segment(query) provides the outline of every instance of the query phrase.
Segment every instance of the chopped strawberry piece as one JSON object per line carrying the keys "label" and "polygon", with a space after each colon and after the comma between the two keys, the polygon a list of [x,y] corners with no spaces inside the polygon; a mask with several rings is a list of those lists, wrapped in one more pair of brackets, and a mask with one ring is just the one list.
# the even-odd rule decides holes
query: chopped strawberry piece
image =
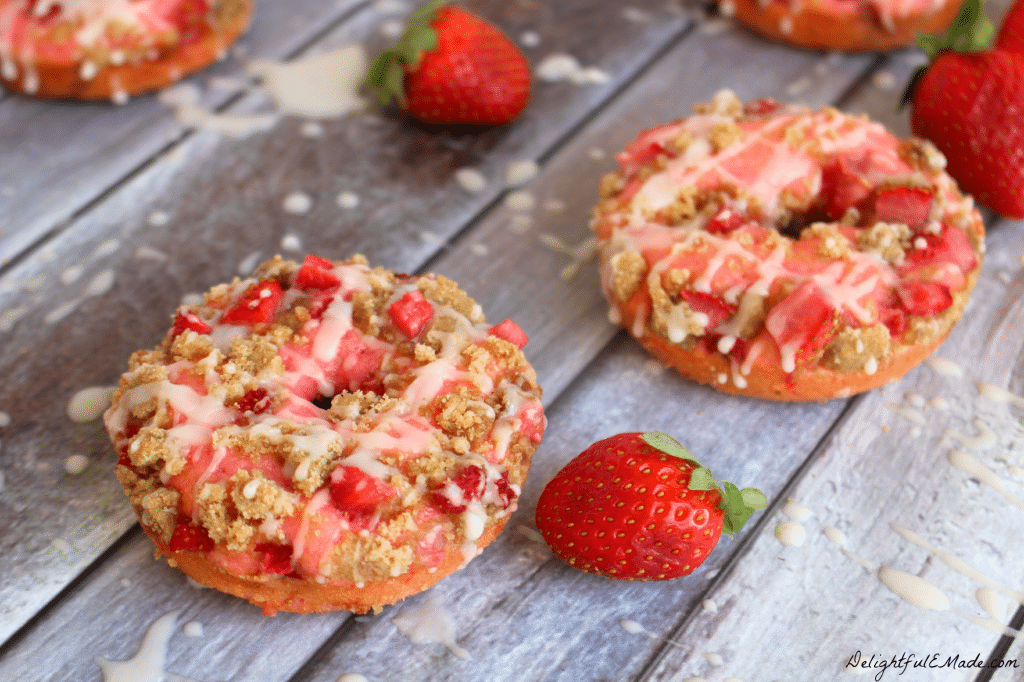
{"label": "chopped strawberry piece", "polygon": [[902,223],[914,228],[920,228],[927,221],[934,193],[933,189],[920,187],[885,187],[878,190],[875,195],[874,214],[876,220],[893,223]]}
{"label": "chopped strawberry piece", "polygon": [[954,226],[943,224],[940,234],[926,233],[919,233],[911,237],[912,248],[907,251],[905,258],[906,264],[915,266],[937,262],[947,262],[955,264],[964,272],[968,272],[976,266],[977,262],[972,248],[966,235],[961,229]]}
{"label": "chopped strawberry piece", "polygon": [[26,8],[27,13],[32,17],[33,23],[37,23],[44,26],[59,18],[63,14],[63,9],[61,3],[52,3],[46,8],[46,12],[40,16],[36,7],[40,0],[28,0]]}
{"label": "chopped strawberry piece", "polygon": [[338,466],[331,475],[330,496],[337,508],[346,516],[353,525],[367,525],[381,503],[392,497],[396,492],[393,487],[353,466]]}
{"label": "chopped strawberry piece", "polygon": [[668,154],[666,147],[660,142],[660,138],[665,137],[666,132],[678,124],[670,123],[643,131],[640,135],[621,152],[616,155],[616,159],[624,176],[629,176],[646,166],[654,162],[659,155]]}
{"label": "chopped strawberry piece", "polygon": [[433,307],[417,289],[405,294],[389,307],[389,314],[394,325],[411,340],[417,336],[433,315]]}
{"label": "chopped strawberry piece", "polygon": [[782,107],[782,105],[774,99],[768,98],[761,98],[747,103],[744,107],[744,113],[748,115],[761,115],[771,113]]}
{"label": "chopped strawberry piece", "polygon": [[523,331],[519,325],[510,319],[505,319],[504,321],[494,326],[489,330],[489,334],[509,342],[521,349],[526,345],[529,340],[527,334]]}
{"label": "chopped strawberry piece", "polygon": [[191,330],[201,334],[207,334],[213,329],[193,312],[184,309],[177,312],[173,326],[172,335],[176,337],[187,330]]}
{"label": "chopped strawberry piece", "polygon": [[736,307],[728,304],[720,298],[710,293],[689,291],[684,289],[680,291],[680,295],[695,312],[702,313],[708,316],[707,329],[712,329],[722,322],[729,318],[735,313]]}
{"label": "chopped strawberry piece", "polygon": [[942,312],[951,306],[953,300],[950,290],[943,285],[936,282],[920,281],[903,281],[897,286],[896,291],[902,305],[908,314],[920,316],[933,315]]}
{"label": "chopped strawberry piece", "polygon": [[221,320],[224,324],[249,324],[268,323],[273,319],[283,295],[282,287],[276,280],[265,280],[249,288],[235,304],[223,313]]}
{"label": "chopped strawberry piece", "polygon": [[866,160],[858,158],[838,157],[822,167],[821,199],[824,211],[830,220],[840,220],[850,207],[857,207],[871,195],[871,186],[858,171]]}
{"label": "chopped strawberry piece", "polygon": [[517,495],[508,480],[508,472],[503,472],[500,478],[496,481],[496,485],[499,497],[501,500],[503,508],[507,508],[517,499]]}
{"label": "chopped strawberry piece", "polygon": [[541,443],[547,422],[542,408],[540,404],[526,406],[520,415],[521,423],[521,433],[533,443]]}
{"label": "chopped strawberry piece", "polygon": [[714,216],[705,228],[707,232],[714,234],[723,234],[728,233],[744,225],[746,221],[742,216],[729,209],[724,209]]}
{"label": "chopped strawberry piece", "polygon": [[333,273],[334,265],[331,261],[309,253],[295,278],[295,286],[302,289],[327,289],[340,284],[340,278]]}
{"label": "chopped strawberry piece", "polygon": [[262,566],[263,574],[282,575],[287,575],[293,572],[292,565],[292,559],[293,551],[291,545],[283,545],[271,543],[260,543],[255,546],[255,551],[263,553]]}
{"label": "chopped strawberry piece", "polygon": [[210,8],[207,0],[184,0],[178,4],[170,18],[171,22],[178,27],[181,45],[190,45],[196,43],[201,37],[203,32],[209,25],[208,15]]}
{"label": "chopped strawberry piece", "polygon": [[212,550],[215,544],[204,527],[191,522],[185,522],[179,521],[173,532],[168,547],[172,551],[189,551],[206,552]]}
{"label": "chopped strawberry piece", "polygon": [[470,502],[481,497],[485,490],[486,482],[484,471],[478,466],[471,465],[464,468],[453,476],[449,484],[441,488],[436,489],[431,497],[432,502],[441,510],[447,513],[460,513],[466,510]]}
{"label": "chopped strawberry piece", "polygon": [[[765,326],[783,353],[783,366],[787,374],[813,358],[831,339],[838,328],[840,316],[813,281],[806,281],[770,311],[765,320]],[[792,357],[793,367],[788,367],[787,353],[793,353]]]}
{"label": "chopped strawberry piece", "polygon": [[893,339],[901,339],[906,327],[906,316],[904,310],[897,308],[885,308],[880,311],[879,316],[880,322],[888,328],[890,335]]}
{"label": "chopped strawberry piece", "polygon": [[255,414],[260,414],[270,407],[270,401],[268,392],[265,388],[259,387],[248,391],[237,401],[236,408],[241,412],[251,412]]}

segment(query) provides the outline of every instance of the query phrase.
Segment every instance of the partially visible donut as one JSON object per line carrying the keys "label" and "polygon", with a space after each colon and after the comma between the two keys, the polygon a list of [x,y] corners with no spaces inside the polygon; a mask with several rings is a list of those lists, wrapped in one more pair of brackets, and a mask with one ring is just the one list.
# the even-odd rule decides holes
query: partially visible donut
{"label": "partially visible donut", "polygon": [[431,275],[413,277],[370,266],[360,256],[339,264],[310,255],[302,266],[277,258],[261,265],[254,278],[214,287],[201,304],[181,307],[161,347],[135,353],[104,418],[120,459],[116,471],[145,530],[168,561],[199,582],[249,600],[269,613],[376,609],[427,588],[465,564],[496,537],[512,513],[546,424],[534,371],[520,350],[527,337],[513,321],[487,326],[479,306],[447,278]]}
{"label": "partially visible donut", "polygon": [[963,0],[721,0],[722,11],[765,36],[791,45],[818,50],[879,51],[914,45],[917,36],[922,33],[931,34],[944,32],[953,21]]}
{"label": "partially visible donut", "polygon": [[249,25],[254,0],[0,0],[0,78],[6,87],[27,94],[50,98],[105,99],[122,102],[134,94],[163,87],[216,61]]}
{"label": "partially visible donut", "polygon": [[944,171],[945,159],[930,143],[912,138],[901,142],[879,124],[830,109],[816,111],[760,99],[745,106],[728,90],[696,108],[697,115],[646,131],[617,156],[620,172],[606,176],[593,223],[600,245],[602,285],[615,322],[619,322],[654,355],[687,376],[726,392],[780,400],[825,400],[859,393],[901,376],[936,349],[959,318],[980,271],[985,231],[979,213]]}

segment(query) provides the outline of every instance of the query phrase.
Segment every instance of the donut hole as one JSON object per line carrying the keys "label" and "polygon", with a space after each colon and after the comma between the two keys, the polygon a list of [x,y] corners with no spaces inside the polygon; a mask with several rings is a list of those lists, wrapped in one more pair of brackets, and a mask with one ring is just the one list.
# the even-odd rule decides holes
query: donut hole
{"label": "donut hole", "polygon": [[320,395],[316,395],[311,402],[313,405],[325,411],[329,411],[331,408],[334,396]]}

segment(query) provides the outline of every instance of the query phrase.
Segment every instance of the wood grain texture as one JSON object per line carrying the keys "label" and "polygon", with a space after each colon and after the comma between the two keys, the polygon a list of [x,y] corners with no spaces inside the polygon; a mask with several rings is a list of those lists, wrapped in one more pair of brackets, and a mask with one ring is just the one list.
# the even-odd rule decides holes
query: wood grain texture
{"label": "wood grain texture", "polygon": [[[4,334],[0,368],[8,381],[0,390],[0,407],[13,418],[2,440],[6,486],[0,505],[10,522],[1,532],[0,574],[14,576],[0,587],[0,639],[5,639],[132,524],[133,517],[123,503],[120,487],[109,475],[114,457],[100,424],[72,424],[61,416],[70,397],[82,387],[114,384],[132,350],[158,343],[182,294],[202,291],[237,274],[240,264],[277,253],[286,235],[300,240],[302,250],[284,253],[300,259],[306,249],[334,258],[362,250],[375,261],[400,270],[415,271],[502,192],[505,165],[512,160],[541,158],[597,106],[685,27],[686,19],[676,13],[662,14],[664,21],[620,24],[621,31],[605,31],[599,45],[587,37],[602,14],[569,8],[556,11],[535,7],[525,20],[516,6],[505,8],[518,21],[547,22],[553,43],[609,71],[608,84],[583,87],[565,84],[539,85],[530,113],[516,126],[459,136],[416,128],[396,114],[358,114],[326,124],[323,139],[304,138],[298,121],[284,121],[268,134],[237,142],[208,133],[187,136],[179,146],[154,159],[104,200],[0,277],[0,327]],[[362,39],[376,40],[380,16],[363,11],[321,40],[322,48]],[[474,195],[460,189],[452,174],[465,164],[479,167],[493,179],[486,191]],[[315,196],[314,210],[305,215],[289,215],[282,207],[283,198],[299,189]],[[61,465],[70,454],[87,454],[94,465],[80,477],[65,476]],[[362,197],[357,209],[345,211],[334,202],[343,189]],[[97,279],[115,277],[109,291],[87,297],[88,286]],[[170,217],[166,226],[149,220],[156,210]],[[232,108],[243,111],[260,103],[251,97]],[[617,15],[618,8],[605,6],[604,22]],[[571,21],[584,22],[572,32]]]}
{"label": "wood grain texture", "polygon": [[[183,131],[154,95],[141,96],[120,107],[112,104],[41,100],[12,94],[0,101],[0,206],[0,265],[5,264],[49,233],[61,227],[92,202],[181,137]],[[316,0],[293,0],[287,3],[262,3],[256,11],[251,28],[222,63],[215,64],[186,81],[199,84],[213,77],[235,74],[247,58],[283,59],[294,55],[311,38],[358,7],[366,4],[366,0],[345,0],[327,5]],[[211,90],[202,103],[217,108],[232,98],[231,92]]]}
{"label": "wood grain texture", "polygon": [[[7,523],[0,530],[0,642],[40,614],[0,650],[0,680],[99,680],[93,654],[121,660],[136,652],[144,629],[162,614],[181,609],[165,670],[197,680],[331,681],[355,671],[371,679],[555,680],[680,679],[697,672],[709,680],[846,680],[835,665],[858,649],[891,654],[897,649],[988,654],[997,636],[950,614],[921,611],[902,602],[819,534],[824,523],[843,529],[854,552],[931,579],[965,612],[978,613],[972,583],[890,531],[888,521],[899,522],[1014,589],[1021,587],[1020,512],[945,463],[950,427],[975,435],[975,414],[1000,427],[998,447],[976,453],[1024,496],[1006,474],[1023,449],[1019,411],[981,401],[971,383],[920,368],[899,384],[846,404],[780,405],[724,396],[659,369],[637,345],[609,324],[592,263],[568,282],[558,277],[570,259],[539,242],[543,234],[573,245],[584,240],[599,177],[612,166],[612,154],[644,128],[684,114],[723,86],[746,98],[766,96],[866,111],[901,132],[908,125],[893,103],[913,54],[848,57],[790,50],[718,20],[691,29],[677,2],[656,1],[567,3],[481,0],[467,3],[517,36],[533,31],[541,42],[526,52],[535,65],[550,53],[565,52],[610,74],[605,85],[539,84],[527,116],[512,126],[485,132],[448,132],[416,127],[394,112],[357,114],[325,124],[322,138],[304,137],[299,120],[284,120],[269,133],[234,142],[206,132],[184,136],[157,105],[140,100],[123,109],[28,104],[21,98],[0,98],[0,132],[40,116],[48,130],[31,153],[55,157],[38,174],[67,172],[65,189],[30,180],[16,186],[17,201],[40,205],[2,218],[22,256],[0,275],[0,406],[13,420],[0,434],[0,512]],[[412,602],[435,598],[451,613],[471,660],[462,662],[439,645],[413,645],[391,624],[398,606],[370,619],[338,614],[265,618],[241,600],[190,587],[180,574],[154,558],[110,472],[114,457],[99,424],[74,424],[59,415],[76,389],[113,383],[130,351],[158,341],[181,294],[199,291],[294,243],[292,258],[313,250],[337,258],[359,250],[391,268],[438,271],[459,281],[482,305],[490,320],[514,317],[532,337],[526,350],[545,387],[551,426],[508,532],[466,568]],[[725,541],[692,579],[661,584],[614,583],[562,565],[529,531],[539,490],[564,463],[598,437],[639,429],[662,429],[682,439],[722,477],[768,491],[775,504],[736,540]],[[958,360],[970,374],[1024,394],[1022,225],[1003,221],[992,233],[984,280],[965,320],[939,354]],[[271,55],[381,41],[382,3],[303,3],[287,3],[296,18],[259,24],[249,40]],[[785,548],[774,538],[779,506],[789,494],[813,509],[807,546]],[[542,172],[526,189],[537,205],[527,212],[503,204],[505,165],[519,159],[539,160]],[[466,193],[453,178],[460,166],[479,169],[489,181],[480,194]],[[284,212],[281,201],[293,190],[310,194],[314,209],[304,216]],[[82,145],[66,150],[57,143],[62,122],[86,124]],[[88,454],[92,466],[78,477],[63,473],[63,461],[72,453]],[[618,625],[626,617],[683,647],[627,632]],[[60,169],[61,162],[109,152],[95,167]],[[257,111],[264,102],[252,95],[230,105],[231,112]],[[945,398],[950,408],[922,407],[905,395]],[[0,133],[0,152],[17,148],[24,167],[28,148]],[[358,207],[343,210],[334,199],[345,190],[361,198]],[[204,624],[202,638],[186,638],[179,627],[190,620]],[[108,272],[115,278],[109,292],[85,296]],[[149,222],[154,211],[168,215],[167,226]],[[705,653],[720,653],[725,665],[712,667]],[[984,358],[976,367],[947,353]],[[926,417],[924,426],[910,421],[911,407]],[[710,595],[718,613],[699,606]]]}

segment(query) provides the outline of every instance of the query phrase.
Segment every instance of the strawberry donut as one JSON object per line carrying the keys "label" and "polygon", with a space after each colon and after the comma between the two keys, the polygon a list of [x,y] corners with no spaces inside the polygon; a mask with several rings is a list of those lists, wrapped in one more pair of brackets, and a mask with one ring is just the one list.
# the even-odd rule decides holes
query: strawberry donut
{"label": "strawberry donut", "polygon": [[611,305],[611,320],[619,322],[654,355],[687,376],[727,392],[780,400],[827,400],[864,391],[902,376],[936,348],[959,318],[979,273],[984,245],[984,227],[979,213],[944,171],[945,159],[930,143],[916,139],[900,141],[879,124],[830,109],[814,111],[761,99],[745,106],[729,91],[696,108],[696,116],[645,131],[617,157],[620,171],[606,176],[593,224],[600,246],[602,288]]}
{"label": "strawberry donut", "polygon": [[201,583],[251,601],[270,615],[278,611],[376,610],[425,589],[467,563],[498,535],[513,510],[546,424],[534,371],[520,351],[527,337],[512,320],[488,327],[479,306],[451,281],[438,275],[410,276],[368,266],[362,256],[338,263],[310,255],[301,266],[276,258],[260,266],[254,278],[214,287],[201,304],[179,308],[172,328],[158,349],[134,353],[104,420],[120,459],[116,471],[145,531],[168,562]]}
{"label": "strawberry donut", "polygon": [[823,50],[877,51],[915,45],[916,36],[922,33],[932,34],[944,32],[953,21],[961,5],[961,0],[721,0],[722,12],[735,18],[753,30],[769,38],[800,47]]}
{"label": "strawberry donut", "polygon": [[27,94],[53,98],[108,99],[121,103],[133,94],[162,87],[204,67],[221,57],[248,25],[252,11],[252,0],[0,0],[0,79],[8,88]]}

